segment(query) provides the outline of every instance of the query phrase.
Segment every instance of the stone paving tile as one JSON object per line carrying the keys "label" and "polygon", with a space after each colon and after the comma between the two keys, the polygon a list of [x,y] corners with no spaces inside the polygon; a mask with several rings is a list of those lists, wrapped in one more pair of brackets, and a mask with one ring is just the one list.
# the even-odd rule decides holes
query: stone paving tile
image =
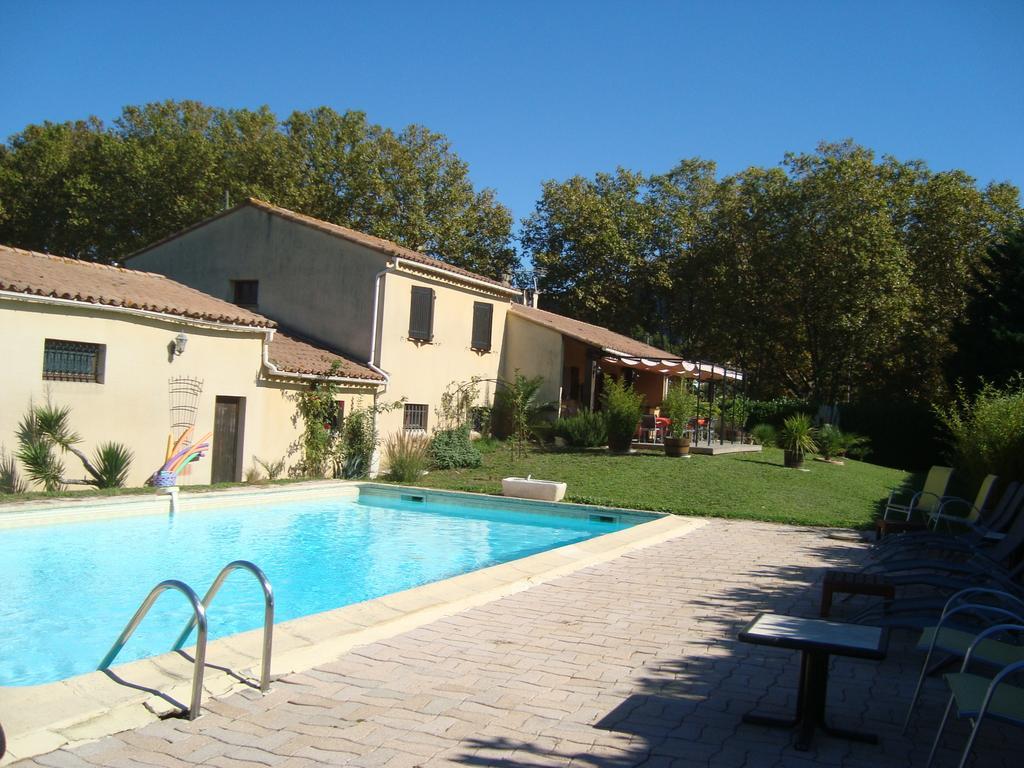
{"label": "stone paving tile", "polygon": [[[847,726],[880,733],[878,746],[818,736],[809,752],[794,751],[791,732],[743,724],[741,714],[751,710],[782,713],[795,705],[798,656],[793,652],[738,643],[736,633],[760,610],[815,616],[820,578],[824,568],[855,564],[864,555],[862,543],[821,530],[732,521],[715,521],[683,537],[649,547],[352,651],[332,663],[282,679],[266,697],[249,690],[210,704],[197,721],[167,720],[72,749],[59,750],[18,765],[81,768],[96,766],[235,766],[392,768],[482,766],[613,768],[679,766],[757,768],[828,766],[847,768],[923,765],[944,703],[941,680],[931,680],[907,736],[900,735],[903,714],[919,668],[911,632],[892,633],[889,658],[880,663],[835,657],[829,680],[829,715]],[[992,724],[983,735],[974,766],[1018,766],[1024,730]],[[967,733],[966,723],[954,723],[940,750],[936,766],[955,765]],[[838,616],[851,614],[856,603],[836,605]]]}

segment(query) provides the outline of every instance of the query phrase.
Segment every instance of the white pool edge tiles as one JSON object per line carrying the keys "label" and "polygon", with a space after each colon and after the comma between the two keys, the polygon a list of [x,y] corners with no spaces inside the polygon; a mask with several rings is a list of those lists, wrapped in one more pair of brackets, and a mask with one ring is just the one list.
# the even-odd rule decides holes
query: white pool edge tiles
{"label": "white pool edge tiles", "polygon": [[[0,504],[0,530],[33,525],[50,525],[63,523],[171,513],[170,496],[153,494],[104,497],[63,498]],[[312,481],[279,486],[248,486],[221,490],[178,494],[178,512],[183,513],[253,504],[268,504],[326,497],[337,498],[358,496],[361,483],[350,481]]]}
{"label": "white pool edge tiles", "polygon": [[[279,623],[275,626],[272,674],[276,677],[327,663],[355,647],[398,634],[441,618],[634,550],[686,534],[706,524],[706,520],[642,514],[651,521],[588,540],[326,612]],[[3,764],[143,725],[177,710],[161,697],[117,683],[101,672],[92,672],[57,682],[31,686],[0,686],[0,719],[8,739],[8,752]],[[189,700],[192,675],[191,661],[174,652],[113,667],[113,672],[124,682],[156,690],[183,704]],[[262,630],[253,630],[209,642],[206,662],[251,678],[259,668]],[[324,495],[358,494],[359,484],[331,482],[291,486],[260,501],[273,502]],[[204,701],[245,688],[231,675],[208,665],[204,682]],[[534,502],[473,494],[372,484],[373,490],[414,491],[469,500],[513,502],[518,509],[538,505]],[[255,503],[254,494],[249,488],[202,494],[205,504],[191,508]],[[165,511],[151,508],[143,512],[148,496],[137,509],[125,498],[116,505],[99,505],[105,518]],[[71,514],[71,519],[95,519],[101,513],[82,508],[58,512],[52,508],[44,512],[48,523],[64,522],[63,515]],[[588,505],[557,505],[584,514],[596,508]]]}

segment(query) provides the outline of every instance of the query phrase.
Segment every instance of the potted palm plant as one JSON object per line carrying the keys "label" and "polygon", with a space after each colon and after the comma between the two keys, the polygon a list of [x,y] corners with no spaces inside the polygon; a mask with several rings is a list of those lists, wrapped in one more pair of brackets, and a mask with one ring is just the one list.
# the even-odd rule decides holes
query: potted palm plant
{"label": "potted palm plant", "polygon": [[643,396],[633,390],[632,386],[607,377],[602,399],[607,422],[609,450],[614,453],[629,453],[632,439],[641,418]]}
{"label": "potted palm plant", "polygon": [[666,456],[680,457],[689,455],[690,445],[690,437],[687,433],[688,422],[696,407],[696,399],[687,382],[680,381],[669,386],[661,407],[661,413],[670,420],[669,432],[664,439],[664,450]]}
{"label": "potted palm plant", "polygon": [[812,425],[810,415],[799,413],[784,419],[783,428],[779,435],[779,445],[784,451],[784,463],[787,468],[798,468],[802,466],[805,454],[816,454],[815,430]]}

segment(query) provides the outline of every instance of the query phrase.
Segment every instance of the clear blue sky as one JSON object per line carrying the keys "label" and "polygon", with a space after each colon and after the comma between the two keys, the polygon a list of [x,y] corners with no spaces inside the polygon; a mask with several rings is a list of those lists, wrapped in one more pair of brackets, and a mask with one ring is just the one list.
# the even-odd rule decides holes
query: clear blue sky
{"label": "clear blue sky", "polygon": [[207,2],[0,0],[3,35],[0,58],[0,136],[6,138],[29,123],[97,116],[110,122],[123,105],[170,99],[194,99],[226,108],[268,105],[280,116],[321,105],[367,111],[370,120],[395,128],[416,122],[447,135],[479,186],[491,186],[519,219],[531,213],[543,180],[624,167],[650,172],[665,170],[681,157],[700,156],[717,161],[721,173],[779,162],[786,151],[810,151],[818,141],[847,138],[902,159],[923,158],[933,169],[962,168],[982,182],[1005,180],[1024,186],[1024,0],[676,2],[374,2]]}

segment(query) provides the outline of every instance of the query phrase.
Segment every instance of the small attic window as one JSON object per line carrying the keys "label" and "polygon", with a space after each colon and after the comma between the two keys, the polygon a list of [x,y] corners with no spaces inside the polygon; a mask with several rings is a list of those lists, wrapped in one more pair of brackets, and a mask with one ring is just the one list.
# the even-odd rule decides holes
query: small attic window
{"label": "small attic window", "polygon": [[231,280],[233,291],[233,303],[247,309],[256,309],[258,305],[258,294],[259,280]]}

